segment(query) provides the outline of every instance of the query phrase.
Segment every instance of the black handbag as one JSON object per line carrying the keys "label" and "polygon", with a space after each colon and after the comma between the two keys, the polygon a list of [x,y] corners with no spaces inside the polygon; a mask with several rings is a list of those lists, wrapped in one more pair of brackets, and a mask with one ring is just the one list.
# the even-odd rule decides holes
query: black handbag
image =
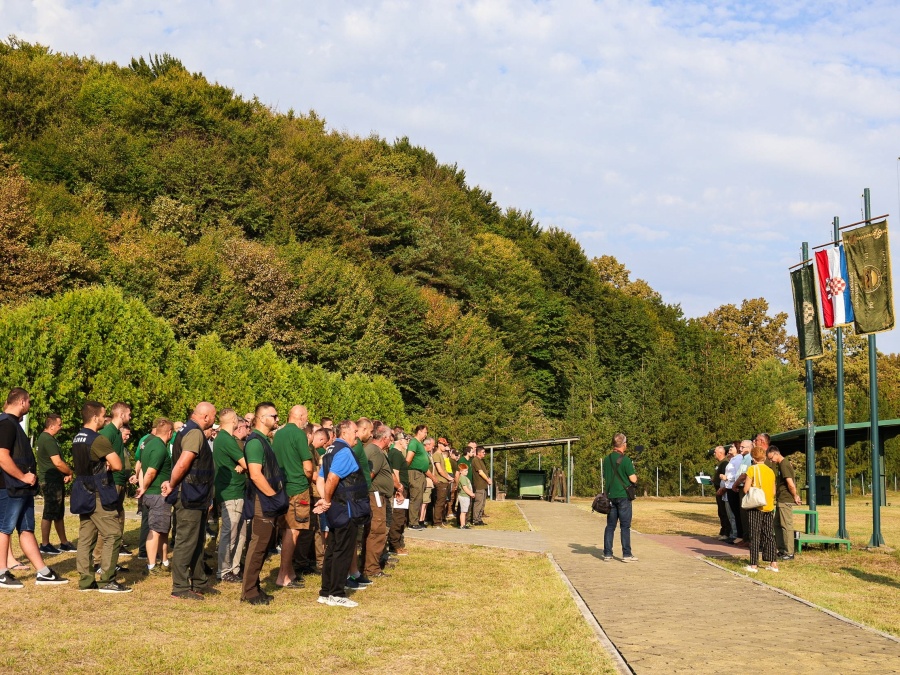
{"label": "black handbag", "polygon": [[611,503],[606,493],[599,493],[594,499],[592,505],[592,511],[594,511],[605,515],[609,513],[611,509]]}

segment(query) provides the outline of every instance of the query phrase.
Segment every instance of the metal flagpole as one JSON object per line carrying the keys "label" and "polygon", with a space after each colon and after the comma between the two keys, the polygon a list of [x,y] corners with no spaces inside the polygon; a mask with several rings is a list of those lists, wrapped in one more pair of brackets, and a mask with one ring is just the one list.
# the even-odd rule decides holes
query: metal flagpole
{"label": "metal flagpole", "polygon": [[[837,397],[837,438],[838,472],[837,478],[839,507],[839,527],[836,536],[843,539],[849,539],[846,523],[845,438],[844,395],[844,362],[843,333],[841,327],[836,327]],[[835,217],[833,221],[834,233],[834,244],[836,248],[840,246],[839,218]]]}
{"label": "metal flagpole", "polygon": [[[884,546],[885,542],[881,532],[880,514],[881,500],[880,494],[881,490],[879,452],[880,448],[879,437],[879,422],[876,337],[874,334],[868,334],[869,375],[870,389],[870,434],[872,473],[873,534],[869,542],[870,547]],[[864,200],[864,216],[867,222],[871,218],[870,189],[865,187],[863,196]]]}
{"label": "metal flagpole", "polygon": [[[807,500],[809,510],[816,511],[815,446],[814,402],[813,381],[813,367],[811,358],[805,360],[806,415],[806,454]],[[802,260],[807,262],[809,255],[808,242],[802,242]],[[806,532],[815,532],[812,521],[814,516],[806,515],[807,523]]]}

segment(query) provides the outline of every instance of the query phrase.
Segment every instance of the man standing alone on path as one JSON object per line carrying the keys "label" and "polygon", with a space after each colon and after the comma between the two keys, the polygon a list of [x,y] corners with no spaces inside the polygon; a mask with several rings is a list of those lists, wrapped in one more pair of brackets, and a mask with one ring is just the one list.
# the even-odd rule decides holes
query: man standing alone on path
{"label": "man standing alone on path", "polygon": [[776,493],[775,536],[778,555],[783,560],[794,560],[794,534],[793,511],[794,506],[802,503],[800,496],[796,488],[795,475],[793,468],[789,460],[786,461],[777,446],[771,445],[767,448],[767,459],[777,465],[776,478]]}
{"label": "man standing alone on path", "polygon": [[623,553],[622,562],[636,562],[637,558],[632,554],[630,533],[632,518],[632,504],[628,497],[626,490],[627,481],[636,485],[637,478],[632,460],[626,456],[627,440],[625,434],[617,433],[613,440],[613,451],[604,459],[603,472],[606,477],[607,492],[611,505],[604,534],[604,544],[603,559],[608,562],[613,556],[613,541],[617,522],[621,528],[620,536]]}
{"label": "man standing alone on path", "polygon": [[[59,444],[55,437],[62,427],[60,414],[49,414],[46,419],[44,431],[39,436],[36,445],[36,459],[41,489],[44,499],[44,506],[41,524],[41,539],[40,552],[45,555],[53,555],[68,551],[75,551],[75,547],[68,541],[65,529],[65,484],[71,480],[72,471],[68,464],[61,458]],[[54,526],[61,542],[58,548],[51,545],[49,541],[51,526]]]}

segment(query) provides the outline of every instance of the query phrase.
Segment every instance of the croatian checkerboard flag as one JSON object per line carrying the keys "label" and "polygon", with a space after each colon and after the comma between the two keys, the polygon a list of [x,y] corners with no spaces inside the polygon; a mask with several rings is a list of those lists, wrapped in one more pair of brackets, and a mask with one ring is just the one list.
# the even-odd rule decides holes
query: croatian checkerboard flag
{"label": "croatian checkerboard flag", "polygon": [[847,264],[843,246],[837,246],[815,252],[815,260],[824,327],[829,328],[847,325],[853,323],[854,317],[851,302],[849,279]]}

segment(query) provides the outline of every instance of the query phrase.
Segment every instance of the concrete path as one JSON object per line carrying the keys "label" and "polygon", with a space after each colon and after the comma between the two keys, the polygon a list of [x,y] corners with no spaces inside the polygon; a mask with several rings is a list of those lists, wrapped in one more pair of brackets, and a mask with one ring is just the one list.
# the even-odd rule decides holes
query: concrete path
{"label": "concrete path", "polygon": [[[602,537],[606,519],[571,505],[538,501],[516,502],[535,530],[543,536],[553,556],[634,673],[719,673],[768,672],[812,673],[900,673],[900,643],[842,621],[750,581],[707,565],[686,550],[682,553],[648,537],[633,533],[631,545],[639,563],[602,562]],[[614,550],[617,558],[622,554],[617,534]]]}
{"label": "concrete path", "polygon": [[539,532],[522,532],[498,531],[480,527],[463,530],[453,527],[437,528],[429,527],[424,530],[411,530],[407,528],[405,532],[405,537],[413,540],[417,539],[450,543],[465,544],[537,552],[545,552],[549,550],[547,542]]}

